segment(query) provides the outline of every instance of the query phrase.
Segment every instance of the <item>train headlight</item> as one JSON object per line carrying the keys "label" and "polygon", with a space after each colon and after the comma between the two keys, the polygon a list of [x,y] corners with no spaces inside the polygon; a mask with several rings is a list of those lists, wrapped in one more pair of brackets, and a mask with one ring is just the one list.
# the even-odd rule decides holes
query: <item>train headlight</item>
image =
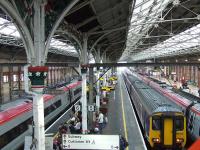
{"label": "train headlight", "polygon": [[182,138],[177,138],[176,141],[176,143],[183,143],[184,141],[184,139]]}
{"label": "train headlight", "polygon": [[160,143],[160,139],[158,138],[154,138],[151,140],[155,143]]}

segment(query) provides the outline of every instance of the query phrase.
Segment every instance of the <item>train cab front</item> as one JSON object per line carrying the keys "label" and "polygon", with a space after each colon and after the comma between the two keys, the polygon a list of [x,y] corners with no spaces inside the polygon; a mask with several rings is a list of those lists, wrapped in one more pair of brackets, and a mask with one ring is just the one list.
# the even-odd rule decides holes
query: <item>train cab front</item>
{"label": "train cab front", "polygon": [[185,147],[186,141],[186,121],[184,116],[177,114],[169,116],[167,116],[160,114],[161,115],[157,115],[159,114],[152,116],[150,120],[149,140],[150,146],[151,144],[152,149],[158,149],[156,150],[165,149],[180,150]]}

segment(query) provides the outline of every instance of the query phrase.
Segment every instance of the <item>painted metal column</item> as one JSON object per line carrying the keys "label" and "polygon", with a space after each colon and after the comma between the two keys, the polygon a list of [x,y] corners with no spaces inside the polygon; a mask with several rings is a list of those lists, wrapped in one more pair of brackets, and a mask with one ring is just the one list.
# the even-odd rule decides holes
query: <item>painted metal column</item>
{"label": "painted metal column", "polygon": [[50,70],[51,68],[50,73],[50,75],[51,85],[53,85],[53,70],[51,66]]}
{"label": "painted metal column", "polygon": [[49,68],[48,71],[46,80],[46,84],[48,87],[49,83]]}
{"label": "painted metal column", "polygon": [[62,81],[60,79],[60,68],[59,66],[57,71],[58,77],[58,82]]}
{"label": "painted metal column", "polygon": [[198,84],[198,88],[200,88],[200,68],[198,67],[197,71],[198,77],[197,75]]}
{"label": "painted metal column", "polygon": [[19,93],[18,94],[20,98],[21,85],[21,66],[18,66],[18,81],[17,79],[18,83],[18,89]]}
{"label": "painted metal column", "polygon": [[45,79],[47,76],[48,71],[48,67],[44,66],[38,66],[34,67],[30,66],[28,69],[29,73],[28,75],[31,81],[31,88],[34,93],[35,93],[33,99],[33,110],[34,128],[34,139],[36,139],[32,141],[36,141],[34,144],[36,145],[36,149],[39,150],[45,150],[45,141],[44,122],[44,104],[43,95],[42,95],[44,87]]}
{"label": "painted metal column", "polygon": [[[85,134],[86,134],[88,129],[87,124],[87,96],[86,92],[87,80],[87,76],[86,78],[87,72],[87,67],[81,66],[82,68],[81,67],[82,83],[82,96],[81,100],[82,104],[82,133]],[[83,65],[88,63],[87,50],[87,42],[88,38],[86,34],[84,34],[83,43],[83,49],[81,55],[81,60]]]}
{"label": "painted metal column", "polygon": [[10,101],[12,101],[13,95],[12,96],[13,84],[13,66],[10,65],[9,68],[9,76],[8,80],[9,84],[9,93]]}
{"label": "painted metal column", "polygon": [[61,70],[60,66],[58,70],[59,78],[59,82],[61,82]]}
{"label": "painted metal column", "polygon": [[[96,87],[97,92],[96,99],[96,111],[99,112],[100,104],[100,82],[99,78],[100,76],[99,67],[97,67],[97,81],[98,79]],[[96,59],[97,63],[100,63],[100,47],[98,47],[97,52],[97,57],[96,55],[97,58]]]}
{"label": "painted metal column", "polygon": [[55,69],[55,65],[53,68],[53,85],[57,84],[56,83],[56,82]]}
{"label": "painted metal column", "polygon": [[[4,103],[3,102],[3,66],[0,66],[0,104]],[[1,110],[1,109],[0,108],[0,110]]]}
{"label": "painted metal column", "polygon": [[[93,105],[94,104],[94,100],[93,102],[94,99],[93,94],[94,91],[93,90],[94,74],[93,67],[91,68],[89,68],[89,105]],[[88,112],[88,115],[89,119],[88,117],[89,123],[88,125],[90,129],[92,127],[93,117],[93,112]]]}
{"label": "painted metal column", "polygon": [[64,81],[64,68],[62,66],[61,73],[61,80]]}
{"label": "painted metal column", "polygon": [[56,79],[56,83],[60,82],[59,81],[58,68],[57,66],[55,71]]}
{"label": "painted metal column", "polygon": [[35,63],[31,65],[28,69],[29,72],[28,75],[31,81],[31,86],[33,97],[33,110],[34,130],[33,145],[35,146],[37,150],[45,150],[45,142],[44,121],[44,102],[42,92],[43,94],[44,84],[45,78],[47,77],[48,67],[43,66],[45,63],[44,55],[45,51],[44,52],[45,46],[45,13],[44,9],[45,5],[45,1],[41,0],[35,0],[34,3],[34,9],[33,24],[34,30],[33,28],[34,34],[33,33],[34,39],[34,48],[36,59]]}

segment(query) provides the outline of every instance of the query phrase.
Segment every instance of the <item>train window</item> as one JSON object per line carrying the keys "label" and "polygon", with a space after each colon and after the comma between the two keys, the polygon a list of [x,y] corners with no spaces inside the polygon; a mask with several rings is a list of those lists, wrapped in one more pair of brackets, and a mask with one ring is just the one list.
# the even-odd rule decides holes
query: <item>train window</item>
{"label": "train window", "polygon": [[152,117],[152,129],[155,130],[160,130],[161,128],[161,121],[160,117]]}
{"label": "train window", "polygon": [[188,127],[191,131],[193,128],[193,123],[194,117],[195,116],[191,115],[188,126]]}
{"label": "train window", "polygon": [[77,97],[75,101],[76,101],[82,98],[81,97],[80,95],[79,97]]}
{"label": "train window", "polygon": [[48,115],[59,107],[61,106],[61,100],[58,100],[58,101],[54,103],[46,108],[45,108],[44,112],[44,116],[47,116]]}
{"label": "train window", "polygon": [[76,95],[81,92],[81,90],[83,89],[79,88],[74,91],[74,95]]}
{"label": "train window", "polygon": [[27,130],[28,130],[28,126],[32,119],[32,117],[30,118],[17,126],[12,129],[4,134],[0,136],[0,149],[7,145],[9,143],[23,133]]}
{"label": "train window", "polygon": [[199,128],[199,137],[200,135],[200,126]]}
{"label": "train window", "polygon": [[61,100],[58,101],[54,103],[54,104],[56,108],[60,107],[61,105]]}
{"label": "train window", "polygon": [[175,125],[176,131],[180,131],[183,130],[184,126],[184,118],[182,117],[176,117],[175,121]]}

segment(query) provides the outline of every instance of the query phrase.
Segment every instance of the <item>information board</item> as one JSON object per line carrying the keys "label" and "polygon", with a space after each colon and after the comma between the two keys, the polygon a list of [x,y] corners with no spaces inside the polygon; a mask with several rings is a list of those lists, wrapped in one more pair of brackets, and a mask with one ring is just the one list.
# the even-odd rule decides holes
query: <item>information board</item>
{"label": "information board", "polygon": [[82,149],[92,150],[90,149],[97,150],[119,150],[119,135],[92,135],[74,134],[63,134],[62,138],[63,148],[64,149]]}

